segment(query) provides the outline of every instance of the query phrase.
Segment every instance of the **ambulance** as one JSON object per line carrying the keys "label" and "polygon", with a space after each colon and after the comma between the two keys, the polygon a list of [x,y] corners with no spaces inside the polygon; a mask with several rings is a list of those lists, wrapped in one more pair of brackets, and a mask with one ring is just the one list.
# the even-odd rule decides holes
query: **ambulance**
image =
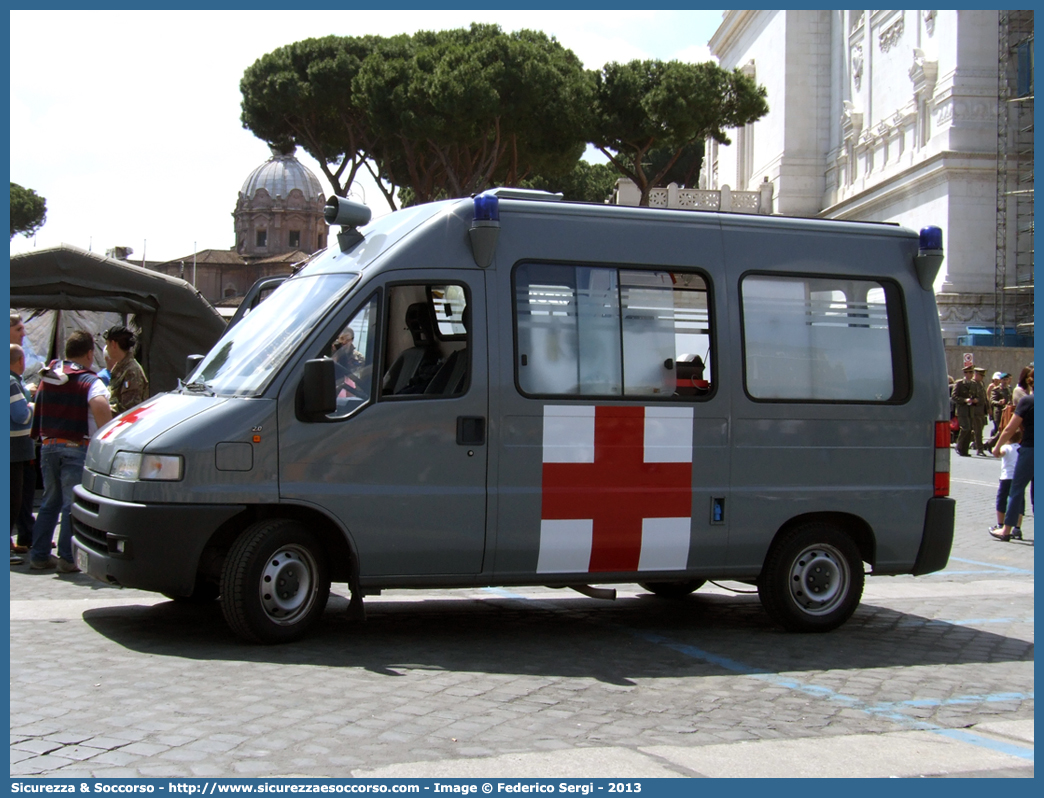
{"label": "ambulance", "polygon": [[912,232],[895,225],[573,203],[543,192],[496,188],[471,198],[419,205],[373,220],[367,207],[333,197],[325,213],[341,234],[224,335],[178,387],[114,419],[92,439],[72,511],[77,565],[97,579],[186,601],[219,601],[228,624],[240,637],[265,644],[297,640],[321,620],[332,582],[348,584],[353,612],[381,589],[535,586],[571,587],[592,596],[611,596],[613,584],[636,583],[657,596],[682,599],[711,579],[754,584],[768,616],[788,631],[823,633],[845,623],[860,602],[865,575],[928,574],[946,566],[954,531],[954,502],[949,496],[949,417],[944,353],[933,287],[943,256],[940,228]]}

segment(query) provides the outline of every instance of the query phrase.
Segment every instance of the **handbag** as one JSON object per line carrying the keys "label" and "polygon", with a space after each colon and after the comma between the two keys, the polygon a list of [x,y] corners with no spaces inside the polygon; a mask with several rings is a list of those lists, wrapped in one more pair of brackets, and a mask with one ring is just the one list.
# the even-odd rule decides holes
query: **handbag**
{"label": "handbag", "polygon": [[1000,423],[998,427],[998,431],[1002,432],[1007,426],[1014,415],[1015,405],[1008,404],[1003,409],[1001,414]]}

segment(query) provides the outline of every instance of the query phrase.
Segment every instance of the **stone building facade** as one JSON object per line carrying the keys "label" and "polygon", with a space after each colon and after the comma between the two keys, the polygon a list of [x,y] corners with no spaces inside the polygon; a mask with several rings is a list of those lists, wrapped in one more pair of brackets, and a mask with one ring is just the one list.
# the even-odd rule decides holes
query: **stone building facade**
{"label": "stone building facade", "polygon": [[219,307],[233,308],[257,279],[272,275],[289,274],[293,267],[327,245],[328,228],[323,217],[325,197],[317,177],[292,154],[273,151],[272,156],[249,174],[241,187],[233,213],[236,245],[229,250],[207,249],[149,267],[191,282],[209,302]]}
{"label": "stone building facade", "polygon": [[236,237],[236,251],[245,258],[264,258],[292,251],[300,251],[310,254],[326,246],[328,230],[323,218],[325,196],[317,177],[291,154],[286,154],[273,150],[272,157],[253,171],[244,182],[233,213]]}
{"label": "stone building facade", "polygon": [[945,339],[953,342],[971,326],[994,326],[995,267],[997,259],[998,12],[986,10],[728,11],[708,45],[723,67],[741,69],[767,88],[770,111],[762,120],[730,133],[729,147],[709,141],[701,188],[715,189],[727,184],[738,191],[755,190],[766,180],[773,184],[774,211],[789,215],[894,222],[915,230],[931,224],[943,228],[946,257],[936,288]]}

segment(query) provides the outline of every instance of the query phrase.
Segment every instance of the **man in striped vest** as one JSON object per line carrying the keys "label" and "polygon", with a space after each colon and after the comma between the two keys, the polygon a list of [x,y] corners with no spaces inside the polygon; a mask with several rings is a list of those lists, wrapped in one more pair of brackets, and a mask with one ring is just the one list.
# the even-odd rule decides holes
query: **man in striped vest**
{"label": "man in striped vest", "polygon": [[[57,567],[61,573],[72,573],[78,570],[73,560],[70,515],[74,487],[81,482],[88,442],[94,431],[112,419],[106,388],[93,370],[94,354],[94,337],[86,331],[76,330],[66,340],[65,360],[55,360],[41,371],[41,381],[36,397],[32,430],[41,440],[41,467],[44,485],[43,501],[34,526],[29,568],[40,570]],[[57,559],[50,554],[51,542],[60,517]]]}

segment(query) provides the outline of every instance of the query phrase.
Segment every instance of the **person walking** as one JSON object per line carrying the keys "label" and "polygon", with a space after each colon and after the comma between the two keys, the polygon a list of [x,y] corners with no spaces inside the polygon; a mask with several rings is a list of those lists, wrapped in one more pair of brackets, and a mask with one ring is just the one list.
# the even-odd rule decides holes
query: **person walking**
{"label": "person walking", "polygon": [[985,442],[985,447],[988,451],[992,451],[1003,427],[1002,418],[1005,408],[1013,403],[1010,384],[1011,376],[1006,372],[996,372],[988,393],[989,397],[990,414],[993,426],[989,440]]}
{"label": "person walking", "polygon": [[957,412],[960,428],[956,449],[959,456],[969,456],[969,446],[973,439],[978,455],[987,456],[982,444],[982,429],[984,425],[988,400],[982,382],[984,375],[984,369],[978,369],[971,363],[966,363],[963,370],[964,378],[955,384],[953,397]]}
{"label": "person walking", "polygon": [[[1022,429],[1014,433],[1009,442],[999,447],[1002,462],[995,507],[997,515],[997,523],[989,529],[991,534],[1003,528],[1006,513],[1013,479],[1022,437]],[[1011,530],[1011,539],[1022,539],[1021,527],[1022,517],[1020,514]]]}
{"label": "person walking", "polygon": [[1000,418],[1003,410],[1011,401],[1010,375],[1006,372],[999,371],[994,373],[990,388],[988,392],[990,412],[990,416],[993,426],[990,437],[994,438],[1000,433]]}
{"label": "person walking", "polygon": [[1025,487],[1030,486],[1031,503],[1035,504],[1034,499],[1033,430],[1033,371],[1031,368],[1026,378],[1029,394],[1021,399],[1016,407],[1011,420],[1002,432],[993,451],[994,456],[1000,456],[1004,445],[1009,441],[1021,430],[1022,438],[1008,495],[1008,501],[1003,523],[1000,529],[990,530],[990,534],[997,540],[1008,541],[1012,539],[1014,529],[1018,527],[1025,508]]}
{"label": "person walking", "polygon": [[1032,392],[1032,375],[1033,369],[1030,365],[1021,370],[1016,386],[1013,390],[1012,395],[1012,403],[1017,406],[1018,402],[1027,395]]}
{"label": "person walking", "polygon": [[[25,367],[25,353],[21,346],[11,343],[10,348],[10,412],[11,420],[10,443],[10,465],[11,477],[10,510],[11,529],[15,530],[21,514],[25,483],[28,478],[35,486],[35,448],[31,435],[31,425],[33,414],[33,405],[22,378]],[[17,539],[11,541],[11,565],[20,565],[25,561],[17,554],[28,553],[31,540],[18,528]]]}
{"label": "person walking", "polygon": [[[34,526],[30,554],[30,568],[36,570],[56,568],[64,574],[79,571],[73,560],[70,515],[74,486],[81,482],[88,442],[92,434],[112,418],[107,390],[92,369],[94,354],[94,338],[89,332],[78,330],[69,335],[65,345],[65,359],[53,361],[41,371],[41,382],[36,397],[32,430],[41,440],[41,467],[44,484],[43,500]],[[58,559],[50,554],[55,527],[59,522]]]}
{"label": "person walking", "polygon": [[110,376],[109,381],[110,403],[113,414],[117,415],[139,404],[149,397],[149,384],[141,366],[132,355],[137,341],[136,337],[130,329],[124,326],[114,326],[104,333],[106,360]]}

